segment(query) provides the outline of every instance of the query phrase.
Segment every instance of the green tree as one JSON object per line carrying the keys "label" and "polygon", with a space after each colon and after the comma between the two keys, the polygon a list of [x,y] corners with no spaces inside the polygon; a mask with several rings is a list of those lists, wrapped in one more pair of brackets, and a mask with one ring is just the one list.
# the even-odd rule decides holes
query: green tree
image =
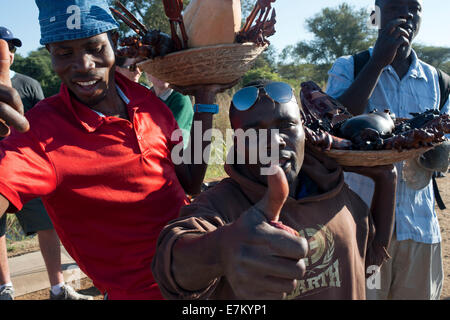
{"label": "green tree", "polygon": [[448,74],[450,74],[450,61],[447,62],[442,64],[440,68],[445,72]]}
{"label": "green tree", "polygon": [[42,47],[34,51],[33,51],[25,58],[17,54],[15,57],[15,61],[12,67],[14,71],[24,74],[33,78],[40,82],[45,96],[48,97],[59,92],[61,82],[59,78],[53,70],[50,55],[48,51],[45,47]]}
{"label": "green tree", "polygon": [[306,20],[306,29],[313,34],[313,39],[309,41],[300,41],[295,45],[285,48],[281,55],[282,59],[290,58],[294,61],[316,65],[315,81],[320,82],[326,82],[327,76],[327,72],[335,60],[341,56],[355,53],[366,49],[373,44],[376,38],[376,32],[368,27],[367,22],[367,13],[365,9],[356,9],[347,3],[343,3],[337,7],[332,8],[328,7],[323,9],[320,13]]}
{"label": "green tree", "polygon": [[339,57],[345,55],[354,53],[357,51],[367,49],[376,40],[376,32],[370,29],[367,25],[367,13],[365,9],[356,9],[348,4],[344,3],[335,8],[325,8],[318,14],[306,20],[307,30],[314,34],[314,39],[310,41],[302,41],[296,44],[292,53],[308,62],[315,63],[331,64]]}
{"label": "green tree", "polygon": [[242,84],[244,85],[248,84],[248,83],[258,79],[265,79],[275,81],[283,81],[280,75],[277,73],[273,71],[267,66],[262,66],[264,67],[255,68],[249,71],[243,76],[242,80]]}
{"label": "green tree", "polygon": [[448,69],[448,63],[450,63],[450,48],[446,47],[427,46],[419,44],[415,44],[413,47],[417,54],[420,59],[437,68],[445,69],[447,67]]}

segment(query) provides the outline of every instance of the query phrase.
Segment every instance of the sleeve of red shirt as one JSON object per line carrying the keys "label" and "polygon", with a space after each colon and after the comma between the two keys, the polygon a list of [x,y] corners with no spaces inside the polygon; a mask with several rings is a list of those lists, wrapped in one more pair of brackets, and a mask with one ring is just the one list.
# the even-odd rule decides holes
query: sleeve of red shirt
{"label": "sleeve of red shirt", "polygon": [[9,200],[12,207],[9,208],[8,212],[13,212],[21,209],[25,203],[35,198],[49,194],[55,189],[57,182],[55,171],[50,160],[45,152],[43,145],[38,142],[31,130],[23,134],[12,130],[12,134],[0,142],[0,193]]}

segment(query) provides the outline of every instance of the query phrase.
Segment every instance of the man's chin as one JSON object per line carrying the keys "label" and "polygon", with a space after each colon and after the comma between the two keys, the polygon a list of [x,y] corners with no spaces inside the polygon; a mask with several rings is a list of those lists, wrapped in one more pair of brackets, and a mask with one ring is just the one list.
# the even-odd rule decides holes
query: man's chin
{"label": "man's chin", "polygon": [[105,94],[101,94],[92,96],[85,96],[77,94],[73,91],[72,92],[73,96],[80,102],[85,105],[91,107],[98,105],[100,102],[104,100],[106,96]]}
{"label": "man's chin", "polygon": [[397,51],[397,57],[395,57],[403,60],[404,59],[410,58],[409,57],[411,54],[412,50],[412,46],[410,45],[403,45],[405,46],[401,46]]}

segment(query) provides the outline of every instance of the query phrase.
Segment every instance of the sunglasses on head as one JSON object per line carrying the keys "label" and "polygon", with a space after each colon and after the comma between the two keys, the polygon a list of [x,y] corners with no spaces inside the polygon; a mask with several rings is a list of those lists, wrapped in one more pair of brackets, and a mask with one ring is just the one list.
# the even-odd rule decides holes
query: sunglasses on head
{"label": "sunglasses on head", "polygon": [[295,98],[292,87],[288,84],[283,82],[273,82],[260,87],[252,86],[243,88],[237,92],[233,97],[232,101],[235,108],[240,111],[245,111],[252,107],[256,102],[261,93],[262,92],[271,99],[275,102],[281,103],[285,103],[289,102]]}

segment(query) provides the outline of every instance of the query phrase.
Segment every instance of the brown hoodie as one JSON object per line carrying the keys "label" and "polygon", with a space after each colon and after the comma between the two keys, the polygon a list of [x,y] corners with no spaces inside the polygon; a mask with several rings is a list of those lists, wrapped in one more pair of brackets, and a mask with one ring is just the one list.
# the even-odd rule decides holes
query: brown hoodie
{"label": "brown hoodie", "polygon": [[[285,224],[298,231],[309,242],[309,253],[305,260],[307,268],[304,278],[299,279],[297,289],[287,297],[291,299],[365,299],[365,258],[368,241],[373,235],[368,208],[362,200],[344,184],[342,169],[334,161],[306,152],[302,169],[318,186],[320,194],[298,200],[289,197],[282,210],[280,220]],[[186,291],[177,284],[171,272],[171,250],[174,242],[185,233],[207,233],[234,221],[243,213],[259,201],[267,191],[266,187],[243,176],[231,166],[226,166],[226,170],[230,178],[225,179],[215,187],[203,193],[190,205],[181,209],[181,217],[164,228],[159,237],[156,254],[152,266],[154,276],[164,297],[168,299],[235,299],[236,297],[225,277],[214,279],[209,287],[199,292]],[[184,265],[189,269],[189,261]]]}

